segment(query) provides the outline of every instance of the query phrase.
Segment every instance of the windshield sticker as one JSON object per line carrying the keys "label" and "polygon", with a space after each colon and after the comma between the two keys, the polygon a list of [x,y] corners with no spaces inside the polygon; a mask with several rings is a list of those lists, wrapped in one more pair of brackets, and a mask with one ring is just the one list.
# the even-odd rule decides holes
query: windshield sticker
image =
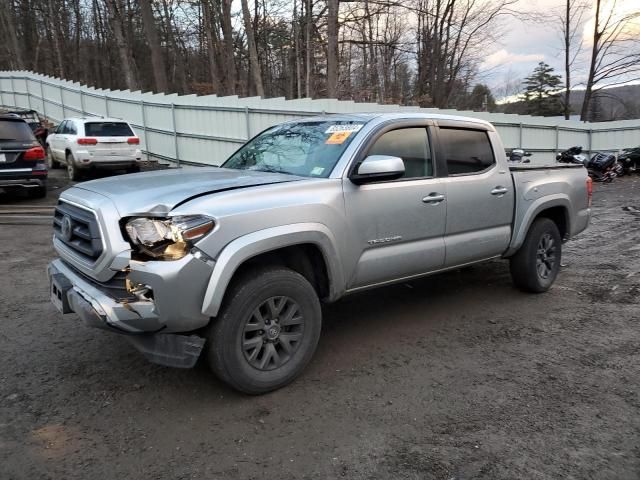
{"label": "windshield sticker", "polygon": [[363,124],[345,124],[343,125],[333,125],[328,128],[325,132],[326,133],[349,132],[358,132],[363,126]]}
{"label": "windshield sticker", "polygon": [[338,132],[332,133],[330,137],[326,140],[325,144],[330,144],[328,145],[335,144],[341,144],[350,136],[352,132],[350,131],[341,131],[343,132]]}
{"label": "windshield sticker", "polygon": [[311,175],[317,176],[322,175],[325,169],[324,167],[314,167],[311,172]]}

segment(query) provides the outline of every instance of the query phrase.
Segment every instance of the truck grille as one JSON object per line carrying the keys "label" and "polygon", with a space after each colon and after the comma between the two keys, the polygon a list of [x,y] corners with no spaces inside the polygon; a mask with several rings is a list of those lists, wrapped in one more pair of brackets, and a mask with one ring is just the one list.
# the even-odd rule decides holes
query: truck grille
{"label": "truck grille", "polygon": [[97,260],[101,255],[103,248],[98,221],[94,213],[90,211],[72,205],[63,201],[59,201],[54,214],[54,220],[53,224],[55,237],[90,262]]}

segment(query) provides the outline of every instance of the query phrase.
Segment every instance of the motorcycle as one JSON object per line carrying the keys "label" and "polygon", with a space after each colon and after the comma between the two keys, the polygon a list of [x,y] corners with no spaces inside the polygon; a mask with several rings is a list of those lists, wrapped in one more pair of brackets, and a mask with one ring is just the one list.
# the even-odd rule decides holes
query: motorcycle
{"label": "motorcycle", "polygon": [[529,157],[533,154],[522,149],[512,149],[508,157],[508,161],[514,163],[530,163],[530,159],[524,157]]}
{"label": "motorcycle", "polygon": [[623,166],[616,161],[615,155],[604,153],[596,153],[590,159],[582,153],[582,146],[574,146],[556,155],[556,161],[563,163],[580,164],[587,168],[588,174],[594,181],[608,183],[618,176],[622,176],[624,172]]}
{"label": "motorcycle", "polygon": [[561,163],[565,163],[580,164],[587,166],[588,160],[586,156],[582,154],[582,146],[574,146],[556,155],[556,160]]}
{"label": "motorcycle", "polygon": [[612,182],[615,178],[624,174],[624,170],[622,165],[616,161],[616,157],[614,154],[604,153],[595,153],[586,165],[589,175],[594,181],[606,183]]}

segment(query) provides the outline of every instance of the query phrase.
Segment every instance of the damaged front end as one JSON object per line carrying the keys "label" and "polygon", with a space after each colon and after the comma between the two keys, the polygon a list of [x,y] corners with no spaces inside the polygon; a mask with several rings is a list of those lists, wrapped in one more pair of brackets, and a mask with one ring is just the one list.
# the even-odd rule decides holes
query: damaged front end
{"label": "damaged front end", "polygon": [[89,326],[122,334],[153,363],[180,368],[194,367],[206,340],[193,332],[205,326],[210,319],[201,312],[203,289],[213,269],[213,263],[196,251],[174,261],[141,261],[131,260],[129,267],[117,273],[111,280],[101,282],[86,276],[61,258],[49,263],[48,272],[50,278],[52,303],[64,314],[75,313]]}

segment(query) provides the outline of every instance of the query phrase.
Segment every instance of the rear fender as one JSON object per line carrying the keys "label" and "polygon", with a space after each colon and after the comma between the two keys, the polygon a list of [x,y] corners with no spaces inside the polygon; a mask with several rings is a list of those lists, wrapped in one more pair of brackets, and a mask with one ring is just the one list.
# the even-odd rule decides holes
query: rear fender
{"label": "rear fender", "polygon": [[309,243],[318,246],[323,255],[329,278],[329,300],[337,299],[344,290],[344,278],[338,255],[334,236],[325,225],[316,223],[299,223],[270,228],[254,232],[241,237],[228,244],[220,254],[217,259],[206,290],[202,307],[202,313],[214,318],[218,313],[228,286],[235,272],[246,261],[258,255],[293,245]]}
{"label": "rear fender", "polygon": [[546,195],[533,201],[533,202],[525,208],[528,208],[519,224],[517,216],[511,243],[507,251],[503,256],[506,257],[513,255],[520,247],[523,243],[533,221],[545,210],[556,207],[563,207],[565,214],[565,218],[567,226],[567,234],[569,235],[571,231],[571,216],[568,214],[571,210],[571,202],[568,196],[564,194],[558,193],[559,194]]}

